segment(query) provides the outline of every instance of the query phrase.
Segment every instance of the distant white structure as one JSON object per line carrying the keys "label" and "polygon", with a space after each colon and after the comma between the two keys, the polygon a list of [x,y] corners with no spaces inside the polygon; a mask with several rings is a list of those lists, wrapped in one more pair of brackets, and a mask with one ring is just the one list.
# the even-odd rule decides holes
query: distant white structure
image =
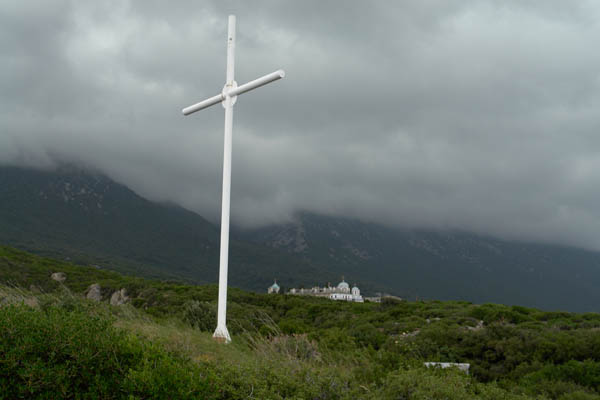
{"label": "distant white structure", "polygon": [[316,286],[309,289],[299,288],[301,289],[293,288],[289,290],[288,294],[299,295],[308,295],[318,297],[325,297],[330,299],[339,301],[364,302],[364,300],[360,293],[359,289],[355,284],[351,289],[347,282],[345,282],[342,276],[342,281],[338,285],[333,287],[329,283],[327,287],[320,287]]}
{"label": "distant white structure", "polygon": [[378,293],[377,296],[371,297],[364,297],[365,300],[371,302],[377,303],[381,303],[383,298],[384,299],[389,299],[397,301],[402,301],[404,300],[400,297],[391,295],[385,293],[383,294]]}
{"label": "distant white structure", "polygon": [[267,289],[267,293],[270,294],[278,294],[280,290],[280,286],[277,283],[275,279],[273,284]]}
{"label": "distant white structure", "polygon": [[460,370],[464,372],[468,375],[469,374],[470,364],[468,363],[462,363],[440,362],[425,362],[424,365],[429,368],[431,367],[435,367],[444,369],[452,367],[456,367]]}

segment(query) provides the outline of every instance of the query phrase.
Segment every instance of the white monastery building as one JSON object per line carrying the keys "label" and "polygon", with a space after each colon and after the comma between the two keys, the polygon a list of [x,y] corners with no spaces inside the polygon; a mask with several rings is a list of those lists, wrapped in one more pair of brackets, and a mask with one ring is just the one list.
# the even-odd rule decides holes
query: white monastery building
{"label": "white monastery building", "polygon": [[[356,302],[364,302],[364,300],[360,293],[359,289],[355,284],[351,289],[349,284],[345,282],[342,276],[342,281],[338,285],[333,287],[329,283],[327,287],[320,287],[316,286],[309,289],[301,288],[299,289],[293,288],[288,291],[288,294],[297,295],[306,295],[318,297],[326,297],[332,300],[336,300]],[[274,291],[273,286],[268,289],[268,293],[277,293],[279,289],[279,286],[277,286],[277,292]],[[274,285],[277,285],[275,282]]]}

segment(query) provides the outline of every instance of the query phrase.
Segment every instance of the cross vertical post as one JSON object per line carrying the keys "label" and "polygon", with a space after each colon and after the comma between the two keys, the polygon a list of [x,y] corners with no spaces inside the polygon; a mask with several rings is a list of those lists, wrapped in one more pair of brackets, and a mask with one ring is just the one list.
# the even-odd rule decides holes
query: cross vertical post
{"label": "cross vertical post", "polygon": [[[226,310],[228,271],[229,231],[230,219],[230,201],[231,179],[232,141],[233,108],[232,97],[226,95],[223,105],[225,109],[224,136],[224,153],[223,170],[221,224],[220,255],[219,282],[217,324],[213,337],[230,343],[231,339],[226,324]],[[236,17],[230,14],[228,24],[227,60],[226,85],[223,92],[227,93],[234,86],[235,57],[235,30]]]}
{"label": "cross vertical post", "polygon": [[237,96],[276,80],[283,78],[285,74],[282,69],[249,82],[239,87],[234,79],[235,63],[235,53],[236,19],[235,15],[230,15],[228,22],[227,57],[226,82],[221,94],[214,96],[203,101],[183,109],[182,114],[187,115],[221,102],[225,110],[224,138],[223,182],[222,191],[221,230],[218,303],[217,326],[213,335],[216,340],[228,343],[231,339],[226,324],[228,265],[229,239],[230,212],[231,176],[232,144],[233,106],[237,100]]}

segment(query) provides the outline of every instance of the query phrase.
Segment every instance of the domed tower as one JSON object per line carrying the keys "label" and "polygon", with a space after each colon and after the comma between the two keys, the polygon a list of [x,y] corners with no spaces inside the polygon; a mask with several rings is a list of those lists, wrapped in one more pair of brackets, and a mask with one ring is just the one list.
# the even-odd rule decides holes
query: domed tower
{"label": "domed tower", "polygon": [[342,282],[341,282],[337,285],[337,289],[341,292],[345,293],[349,293],[350,291],[350,289],[349,284],[344,281],[344,277],[342,277]]}
{"label": "domed tower", "polygon": [[360,303],[364,302],[364,300],[362,296],[360,295],[360,291],[356,284],[355,283],[352,289],[352,301],[356,302],[360,302]]}
{"label": "domed tower", "polygon": [[269,293],[267,294],[275,293],[275,294],[279,293],[280,289],[280,287],[277,283],[275,279],[274,282],[274,284],[269,287],[267,291]]}

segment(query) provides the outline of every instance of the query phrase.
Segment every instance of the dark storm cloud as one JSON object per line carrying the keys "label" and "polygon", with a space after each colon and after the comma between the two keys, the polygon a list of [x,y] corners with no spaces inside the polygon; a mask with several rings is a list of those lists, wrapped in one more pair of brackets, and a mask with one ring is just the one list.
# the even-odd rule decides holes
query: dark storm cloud
{"label": "dark storm cloud", "polygon": [[224,82],[226,21],[229,13],[238,14],[236,81],[242,83],[282,67],[287,78],[240,97],[234,111],[233,218],[238,224],[255,225],[286,220],[298,209],[355,217],[402,226],[466,229],[508,237],[558,242],[600,249],[600,55],[600,8],[591,2],[464,1],[364,2],[226,2],[117,1],[113,2],[0,2],[0,162],[44,166],[59,160],[82,162],[95,167],[152,199],[175,201],[216,221],[219,215],[222,153],[223,110],[216,106],[184,119],[179,109],[219,92]]}

